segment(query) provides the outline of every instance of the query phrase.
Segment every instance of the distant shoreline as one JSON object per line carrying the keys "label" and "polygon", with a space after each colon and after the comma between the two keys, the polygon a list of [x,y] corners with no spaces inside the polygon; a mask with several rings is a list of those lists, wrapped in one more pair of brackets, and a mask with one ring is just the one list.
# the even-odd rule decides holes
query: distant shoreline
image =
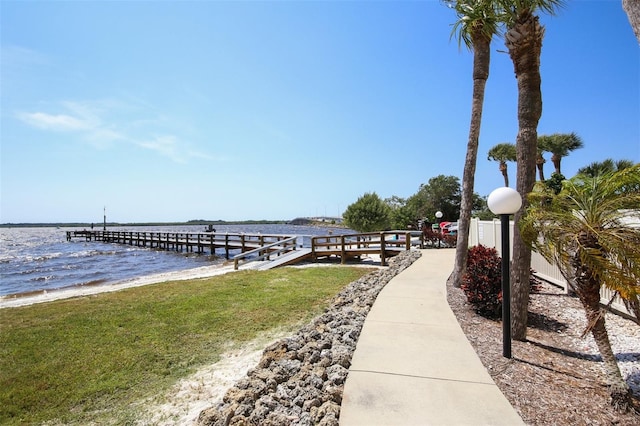
{"label": "distant shoreline", "polygon": [[[241,225],[264,224],[286,224],[290,221],[280,220],[257,220],[235,221],[224,221],[220,220],[214,221],[203,221],[171,222],[141,222],[127,223],[107,222],[105,226],[110,227],[137,226],[184,226],[195,225],[199,226],[206,225]],[[58,223],[52,222],[50,223],[4,223],[0,224],[0,228],[23,227],[90,227],[93,223],[94,227],[102,227],[104,222],[62,222]]]}
{"label": "distant shoreline", "polygon": [[[254,220],[234,221],[214,220],[216,221],[199,220],[195,220],[184,222],[143,222],[125,223],[107,222],[106,227],[126,227],[149,226],[188,226],[229,225],[258,225],[279,224],[317,226],[342,228],[346,227],[341,223],[333,222],[325,220],[318,220],[307,218],[298,218],[291,220]],[[54,227],[67,228],[90,227],[99,228],[103,226],[103,222],[63,222],[57,223],[53,222],[51,223],[4,223],[0,224],[0,228],[37,228]],[[305,224],[298,222],[302,219],[306,220]]]}

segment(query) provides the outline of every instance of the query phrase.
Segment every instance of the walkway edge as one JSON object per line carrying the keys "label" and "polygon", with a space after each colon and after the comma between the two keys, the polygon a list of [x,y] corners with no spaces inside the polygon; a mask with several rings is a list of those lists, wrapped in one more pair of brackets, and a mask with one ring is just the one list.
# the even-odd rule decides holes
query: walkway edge
{"label": "walkway edge", "polygon": [[501,392],[482,364],[458,323],[446,300],[446,279],[453,268],[455,249],[422,250],[422,256],[408,268],[392,279],[380,293],[366,319],[353,356],[350,370],[345,385],[339,423],[344,426],[365,425],[524,425],[523,421]]}

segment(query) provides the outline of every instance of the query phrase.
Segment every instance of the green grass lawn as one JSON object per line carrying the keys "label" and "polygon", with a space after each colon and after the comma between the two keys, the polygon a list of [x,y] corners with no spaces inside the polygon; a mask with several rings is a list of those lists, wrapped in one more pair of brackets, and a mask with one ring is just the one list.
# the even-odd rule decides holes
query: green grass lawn
{"label": "green grass lawn", "polygon": [[108,293],[17,308],[0,309],[0,424],[39,424],[44,422],[72,424],[128,424],[135,419],[134,405],[142,400],[164,392],[179,379],[187,376],[200,366],[215,362],[232,341],[238,344],[252,340],[260,333],[276,328],[295,329],[319,313],[345,285],[368,273],[370,269],[350,267],[322,267],[318,268],[281,268],[269,271],[243,271],[204,279],[170,282]]}

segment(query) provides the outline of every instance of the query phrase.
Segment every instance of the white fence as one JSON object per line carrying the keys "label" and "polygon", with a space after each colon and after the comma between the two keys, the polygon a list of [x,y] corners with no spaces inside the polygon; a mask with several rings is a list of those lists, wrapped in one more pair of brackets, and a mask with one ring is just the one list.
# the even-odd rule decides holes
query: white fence
{"label": "white fence", "polygon": [[[476,218],[472,218],[470,223],[469,242],[469,246],[473,246],[481,244],[488,247],[494,247],[502,258],[500,219],[495,219],[492,221],[482,221]],[[542,256],[535,252],[532,253],[531,268],[535,271],[535,275],[544,280],[559,286],[568,291],[568,284],[560,272],[558,267],[547,262]],[[616,297],[611,305],[612,308],[626,314],[629,314],[621,299],[622,298]],[[601,303],[608,304],[614,294],[609,290],[604,287],[601,291]],[[510,232],[511,242],[513,241],[514,222],[510,221]],[[512,258],[512,253],[510,253],[508,258]],[[510,247],[512,251],[513,244],[511,243]]]}

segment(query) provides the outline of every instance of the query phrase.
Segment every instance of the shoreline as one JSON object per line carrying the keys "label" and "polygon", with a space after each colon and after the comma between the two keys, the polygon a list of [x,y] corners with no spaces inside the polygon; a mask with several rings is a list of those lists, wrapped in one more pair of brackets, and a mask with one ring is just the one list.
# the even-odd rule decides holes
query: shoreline
{"label": "shoreline", "polygon": [[[27,306],[42,303],[78,297],[94,295],[109,292],[113,292],[131,288],[171,281],[177,281],[206,278],[236,272],[232,262],[225,263],[188,269],[154,274],[139,277],[115,282],[95,285],[81,285],[53,290],[43,290],[36,293],[28,293],[0,296],[0,309]],[[349,264],[349,266],[380,267],[379,255],[369,255],[364,257],[356,264]],[[290,267],[318,267],[336,264],[324,262],[310,263],[304,262]],[[249,270],[257,268],[265,262],[253,261],[239,266],[239,270]]]}
{"label": "shoreline", "polygon": [[[18,307],[47,302],[116,291],[131,288],[171,281],[205,278],[218,275],[234,272],[234,268],[233,264],[226,264],[222,264],[212,265],[176,271],[153,274],[115,282],[109,284],[89,285],[81,285],[54,290],[44,290],[35,294],[31,293],[12,295],[0,296],[0,309],[14,307]],[[242,267],[239,269],[251,269]]]}

